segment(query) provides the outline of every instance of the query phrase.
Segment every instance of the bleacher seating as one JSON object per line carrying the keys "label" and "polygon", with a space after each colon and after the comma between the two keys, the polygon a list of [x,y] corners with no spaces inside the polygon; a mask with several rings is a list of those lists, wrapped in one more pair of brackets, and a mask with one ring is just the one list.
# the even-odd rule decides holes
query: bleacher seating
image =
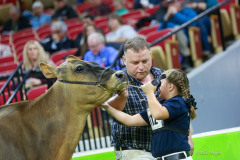
{"label": "bleacher seating", "polygon": [[32,100],[38,97],[47,91],[48,88],[46,84],[44,85],[38,86],[30,89],[27,93],[27,96],[28,100]]}
{"label": "bleacher seating", "polygon": [[76,53],[77,49],[78,48],[74,48],[72,49],[65,50],[63,51],[59,51],[52,54],[51,59],[55,64],[59,61],[63,60],[64,57],[68,55],[74,55]]}

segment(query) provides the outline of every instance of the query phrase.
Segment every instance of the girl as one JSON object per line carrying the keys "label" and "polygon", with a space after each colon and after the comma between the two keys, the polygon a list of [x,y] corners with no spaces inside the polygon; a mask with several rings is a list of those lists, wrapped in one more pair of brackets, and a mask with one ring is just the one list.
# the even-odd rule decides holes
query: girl
{"label": "girl", "polygon": [[190,153],[190,146],[188,143],[189,128],[190,122],[190,116],[192,120],[196,117],[195,110],[195,105],[194,98],[190,94],[189,83],[188,79],[186,75],[183,71],[176,69],[171,69],[163,72],[160,88],[160,93],[159,97],[163,99],[160,103],[155,96],[154,91],[158,88],[150,83],[141,86],[141,88],[147,96],[149,109],[142,111],[138,114],[134,115],[129,115],[113,108],[105,102],[102,106],[119,121],[124,124],[128,126],[136,126],[151,125],[153,131],[153,135],[151,141],[151,151],[154,157],[155,157],[159,160],[165,159],[175,159],[173,160],[181,159],[192,160]]}

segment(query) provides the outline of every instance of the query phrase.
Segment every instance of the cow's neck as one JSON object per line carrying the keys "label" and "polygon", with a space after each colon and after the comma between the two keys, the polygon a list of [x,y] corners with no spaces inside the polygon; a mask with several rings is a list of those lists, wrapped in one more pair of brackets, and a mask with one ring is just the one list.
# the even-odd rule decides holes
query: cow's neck
{"label": "cow's neck", "polygon": [[[56,83],[54,87],[49,90],[45,97],[40,100],[47,104],[44,109],[50,111],[48,112],[44,112],[49,119],[45,124],[45,128],[43,132],[41,132],[46,134],[42,136],[48,139],[49,148],[47,148],[53,152],[49,153],[47,159],[52,159],[48,157],[53,155],[53,159],[64,159],[71,158],[73,152],[78,143],[85,126],[87,117],[91,110],[84,110],[78,100],[72,99],[70,93],[63,93],[63,89],[61,88],[61,84]],[[90,105],[84,108],[94,108]],[[47,136],[52,135],[52,138]],[[48,113],[51,115],[46,114]]]}

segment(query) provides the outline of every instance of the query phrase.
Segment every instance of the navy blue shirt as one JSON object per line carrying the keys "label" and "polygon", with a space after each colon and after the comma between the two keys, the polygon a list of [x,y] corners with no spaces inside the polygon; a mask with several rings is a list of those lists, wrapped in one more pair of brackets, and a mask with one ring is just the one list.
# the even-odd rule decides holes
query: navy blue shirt
{"label": "navy blue shirt", "polygon": [[[190,146],[188,143],[188,135],[168,130],[164,130],[164,131],[157,132],[153,134],[151,141],[151,151],[153,156],[156,157],[160,157],[165,155],[168,154],[181,151],[190,151]],[[182,96],[179,95],[165,101],[163,101],[162,105],[166,107],[169,113],[169,119],[163,121],[162,126],[166,126],[174,128],[188,131],[189,129],[190,116],[189,113],[189,108],[183,99]],[[140,114],[145,121],[150,125],[151,125],[153,130],[154,130],[152,123],[154,118],[150,115],[148,114],[149,110],[145,110],[145,111],[140,112]],[[154,122],[161,123],[158,119]]]}

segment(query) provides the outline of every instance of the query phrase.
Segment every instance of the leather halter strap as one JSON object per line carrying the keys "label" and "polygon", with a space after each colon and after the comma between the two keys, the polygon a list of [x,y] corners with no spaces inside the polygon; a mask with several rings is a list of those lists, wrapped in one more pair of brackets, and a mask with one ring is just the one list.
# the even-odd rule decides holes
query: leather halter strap
{"label": "leather halter strap", "polygon": [[106,71],[111,68],[106,68],[103,72],[99,78],[96,82],[90,82],[76,81],[61,80],[57,80],[60,82],[65,83],[76,84],[91,85],[96,85],[96,86],[101,88],[102,89],[110,93],[110,94],[114,92],[102,86],[100,83],[102,79],[103,75],[105,72]]}

